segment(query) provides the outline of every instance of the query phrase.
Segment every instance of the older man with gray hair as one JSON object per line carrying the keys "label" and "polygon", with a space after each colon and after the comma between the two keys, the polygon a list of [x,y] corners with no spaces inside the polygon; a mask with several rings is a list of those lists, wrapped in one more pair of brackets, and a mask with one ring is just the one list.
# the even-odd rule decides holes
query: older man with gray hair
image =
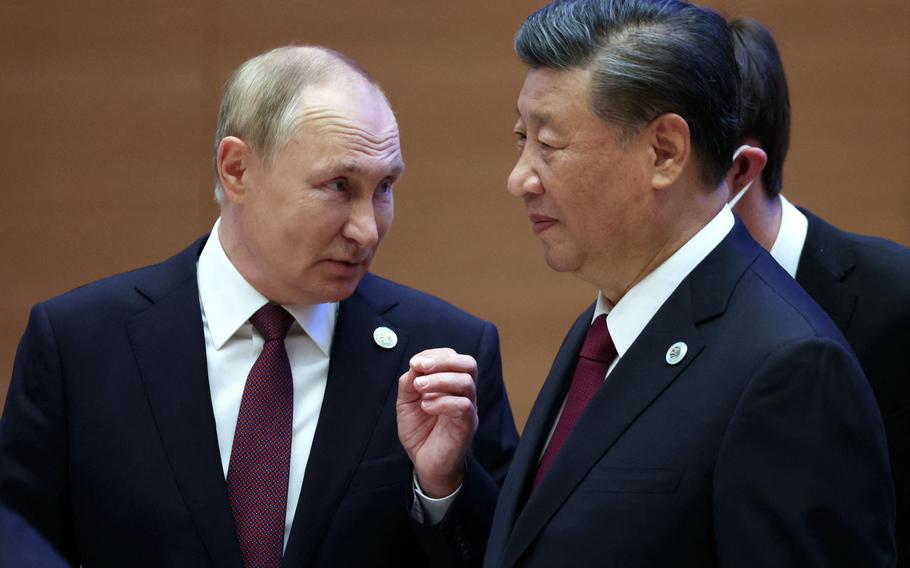
{"label": "older man with gray hair", "polygon": [[881,416],[858,363],[835,324],[749,235],[729,209],[724,178],[739,138],[738,76],[729,28],[719,14],[679,0],[557,0],[528,17],[516,36],[516,52],[529,69],[517,101],[518,160],[507,182],[510,193],[522,200],[548,266],[591,283],[597,298],[569,330],[531,412],[497,505],[485,563],[489,568],[575,566],[646,567],[877,567],[894,565],[894,495]]}
{"label": "older man with gray hair", "polygon": [[[211,233],[162,263],[96,282],[34,306],[18,351],[0,431],[0,503],[17,512],[72,563],[88,566],[209,566],[230,567],[426,565],[426,549],[446,563],[469,563],[482,557],[482,546],[472,549],[461,536],[487,532],[494,500],[517,439],[503,385],[496,328],[437,299],[369,274],[370,263],[393,218],[393,187],[404,169],[395,117],[377,83],[357,64],[331,49],[285,46],[245,62],[228,80],[220,109],[214,152],[216,196],[221,212]],[[425,390],[427,402],[407,408],[402,425],[396,421],[396,386],[415,366],[423,375],[447,377],[447,383]],[[451,428],[474,440],[473,451],[446,436]]]}

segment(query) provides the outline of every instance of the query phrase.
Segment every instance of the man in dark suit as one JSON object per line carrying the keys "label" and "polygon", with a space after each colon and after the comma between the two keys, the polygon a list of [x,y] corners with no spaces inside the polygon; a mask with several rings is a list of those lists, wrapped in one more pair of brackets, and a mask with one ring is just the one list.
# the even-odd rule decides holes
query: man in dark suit
{"label": "man in dark suit", "polygon": [[16,513],[0,506],[0,568],[61,568],[69,566],[50,544]]}
{"label": "man in dark suit", "polygon": [[587,280],[599,291],[596,303],[583,312],[569,332],[531,412],[497,504],[485,560],[485,566],[776,567],[893,566],[893,493],[882,421],[863,373],[835,325],[733,218],[723,183],[738,136],[738,78],[728,26],[719,14],[676,0],[570,0],[551,3],[529,17],[516,36],[516,50],[530,68],[517,101],[518,161],[508,180],[509,192],[522,198],[549,267]]}
{"label": "man in dark suit", "polygon": [[910,379],[903,357],[910,349],[910,249],[883,239],[859,235],[840,230],[805,209],[796,208],[782,196],[782,171],[789,144],[790,108],[786,76],[773,36],[761,23],[747,19],[731,21],[737,62],[741,77],[742,107],[742,148],[727,177],[732,195],[741,195],[734,209],[754,237],[831,317],[852,347],[874,392],[884,420],[897,501],[896,536],[899,558],[910,557]]}
{"label": "man in dark suit", "polygon": [[[489,526],[496,493],[517,440],[502,381],[496,328],[434,298],[367,273],[371,258],[392,220],[392,187],[403,169],[396,120],[379,86],[353,60],[321,47],[278,48],[244,63],[228,80],[221,106],[215,144],[216,196],[222,213],[211,234],[165,262],[87,285],[34,307],[18,352],[0,431],[0,502],[21,515],[70,562],[87,566],[424,566],[428,561],[422,546],[451,547],[454,562],[478,561],[484,552],[454,538]],[[460,353],[453,367],[440,357],[432,368],[459,381],[471,404],[440,419],[433,406],[418,410],[421,432],[401,435],[422,441],[413,466],[399,440],[395,406],[397,378],[409,371],[412,355],[444,344]],[[475,440],[470,452],[459,445],[453,462],[440,464],[424,456],[447,452],[451,442],[437,434],[439,421],[463,427]],[[451,482],[463,486],[449,505],[454,513],[440,525],[436,492]],[[472,520],[477,526],[459,526],[460,519]]]}

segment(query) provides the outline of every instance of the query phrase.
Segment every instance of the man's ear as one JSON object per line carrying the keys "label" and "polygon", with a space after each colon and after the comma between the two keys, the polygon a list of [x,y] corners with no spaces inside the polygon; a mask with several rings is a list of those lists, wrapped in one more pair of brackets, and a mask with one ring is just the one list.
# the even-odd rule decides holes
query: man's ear
{"label": "man's ear", "polygon": [[[736,195],[748,184],[756,180],[760,175],[767,162],[767,154],[760,148],[756,146],[745,145],[731,166],[726,177],[726,180],[730,193],[728,200]],[[750,191],[755,191],[754,188]]]}
{"label": "man's ear", "polygon": [[216,168],[226,200],[233,203],[239,203],[243,201],[248,189],[248,179],[246,175],[251,163],[255,158],[255,154],[249,146],[242,139],[232,136],[226,136],[219,144],[216,156]]}
{"label": "man's ear", "polygon": [[691,157],[692,152],[689,127],[686,121],[678,114],[669,113],[658,116],[647,125],[643,133],[652,151],[652,186],[656,189],[665,189],[673,185],[682,175]]}

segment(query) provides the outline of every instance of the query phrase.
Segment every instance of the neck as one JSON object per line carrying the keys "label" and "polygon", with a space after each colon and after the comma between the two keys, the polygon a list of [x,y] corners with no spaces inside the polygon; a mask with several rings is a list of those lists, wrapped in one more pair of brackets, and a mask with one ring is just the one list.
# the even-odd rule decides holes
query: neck
{"label": "neck", "polygon": [[[615,306],[628,291],[661,265],[690,240],[718,214],[725,204],[723,192],[706,190],[694,196],[690,193],[687,199],[683,199],[664,209],[666,214],[663,223],[669,229],[657,235],[650,241],[654,244],[647,249],[647,253],[639,256],[636,263],[627,263],[626,266],[636,266],[637,270],[627,272],[624,281],[619,283],[608,277],[617,275],[621,271],[607,269],[602,274],[607,277],[591,282],[596,285],[609,303]],[[660,226],[656,219],[652,226]]]}
{"label": "neck", "polygon": [[220,213],[221,221],[219,225],[218,237],[226,256],[233,266],[248,283],[271,302],[278,304],[289,304],[294,303],[283,297],[270,287],[269,283],[253,260],[254,254],[247,248],[241,231],[243,230],[235,208],[228,206],[222,206]]}
{"label": "neck", "polygon": [[770,251],[776,240],[780,229],[782,213],[782,206],[779,196],[769,196],[762,185],[757,181],[738,203],[734,211],[742,220],[753,238],[765,249]]}

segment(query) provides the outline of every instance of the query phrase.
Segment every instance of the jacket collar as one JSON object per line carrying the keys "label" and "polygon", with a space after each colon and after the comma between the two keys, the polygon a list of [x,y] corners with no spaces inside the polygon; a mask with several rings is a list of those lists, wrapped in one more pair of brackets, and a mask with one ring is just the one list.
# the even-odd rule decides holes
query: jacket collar
{"label": "jacket collar", "polygon": [[[737,283],[748,267],[763,252],[751,238],[741,222],[737,221],[733,230],[682,282],[639,335],[585,410],[544,479],[522,507],[542,446],[565,397],[579,351],[593,312],[593,305],[573,325],[560,351],[531,414],[497,506],[487,560],[487,566],[513,566],[581,480],[646,408],[699,356],[706,344],[698,329],[700,324],[723,313]],[[665,361],[668,347],[679,341],[684,342],[689,349],[681,363],[672,366]]]}
{"label": "jacket collar", "polygon": [[[327,385],[298,504],[282,566],[305,566],[310,564],[347,490],[388,399],[395,396],[408,339],[406,331],[396,326],[384,317],[398,304],[398,299],[387,292],[376,277],[367,275],[352,296],[341,303],[333,344]],[[387,349],[379,346],[373,339],[373,331],[380,326],[395,330],[398,340],[394,347]]]}
{"label": "jacket collar", "polygon": [[174,257],[159,265],[136,290],[149,301],[149,307],[131,317],[127,323],[127,330],[150,406],[177,485],[205,547],[215,566],[241,568],[242,562],[222,470],[209,388],[195,264],[205,242],[204,236]]}
{"label": "jacket collar", "polygon": [[[152,412],[178,488],[214,566],[241,568],[242,560],[233,523],[220,456],[209,388],[195,264],[207,239],[202,237],[176,256],[157,266],[136,291],[150,302],[148,307],[130,318],[126,327]],[[297,508],[283,562],[286,566],[308,565],[314,555],[349,484],[388,397],[393,395],[408,335],[382,317],[397,306],[399,300],[372,276],[366,275],[354,295],[341,303],[333,341],[327,386]],[[397,332],[398,343],[393,349],[381,349],[372,338],[374,328],[388,326]]]}
{"label": "jacket collar", "polygon": [[805,244],[796,274],[796,280],[806,291],[830,316],[845,336],[856,304],[857,294],[846,281],[856,265],[853,248],[842,232],[805,209],[801,209],[808,219],[809,225]]}

